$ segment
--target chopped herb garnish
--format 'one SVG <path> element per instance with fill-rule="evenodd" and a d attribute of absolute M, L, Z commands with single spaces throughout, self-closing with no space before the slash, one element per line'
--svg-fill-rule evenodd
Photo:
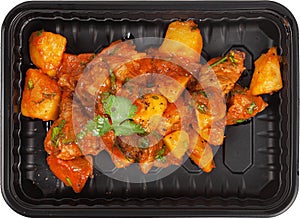
<path fill-rule="evenodd" d="M 162 148 L 162 149 L 158 151 L 155 157 L 155 160 L 159 160 L 164 163 L 166 162 L 166 158 L 164 154 L 165 154 L 165 147 Z"/>
<path fill-rule="evenodd" d="M 198 103 L 197 108 L 201 113 L 206 114 L 206 112 L 207 106 L 204 104 L 199 104 Z"/>
<path fill-rule="evenodd" d="M 206 95 L 205 91 L 201 90 L 197 92 L 205 97 L 207 97 L 207 93 Z"/>
<path fill-rule="evenodd" d="M 233 51 L 231 51 L 231 52 L 222 58 L 211 64 L 210 67 L 214 67 L 225 62 L 229 60 L 232 64 L 232 65 L 236 66 L 234 65 L 239 61 L 233 56 L 235 55 Z"/>
<path fill-rule="evenodd" d="M 66 180 L 69 186 L 72 186 L 72 183 L 69 177 L 66 177 Z"/>
<path fill-rule="evenodd" d="M 87 134 L 85 130 L 83 130 L 76 135 L 77 139 L 82 140 L 86 135 Z"/>
<path fill-rule="evenodd" d="M 183 142 L 183 144 L 184 148 L 188 148 L 188 142 L 184 141 L 186 142 Z"/>
<path fill-rule="evenodd" d="M 87 63 L 86 63 L 82 61 L 81 60 L 80 65 L 85 68 Z"/>
<path fill-rule="evenodd" d="M 233 64 L 234 66 L 237 61 L 233 56 L 229 56 L 229 58 L 232 64 Z"/>
<path fill-rule="evenodd" d="M 234 56 L 235 55 L 233 51 L 231 51 L 229 55 L 227 55 L 229 59 L 233 66 L 235 66 L 238 61 Z"/>
<path fill-rule="evenodd" d="M 191 26 L 191 29 L 192 31 L 197 30 L 198 26 L 194 25 L 196 26 Z"/>
<path fill-rule="evenodd" d="M 127 160 L 130 162 L 134 161 L 132 160 L 134 159 L 129 158 L 125 153 L 123 149 L 124 148 L 119 147 L 121 146 L 117 144 L 112 145 L 115 147 L 117 147 L 117 148 L 123 155 L 126 159 Z"/>
<path fill-rule="evenodd" d="M 51 137 L 51 141 L 54 146 L 58 146 L 60 137 L 64 136 L 63 135 L 62 130 L 66 122 L 64 119 L 60 121 L 59 125 L 53 128 L 52 130 Z"/>
<path fill-rule="evenodd" d="M 117 89 L 116 82 L 116 77 L 114 73 L 113 74 L 113 70 L 114 69 L 110 68 L 110 66 L 106 59 L 104 57 L 102 60 L 107 66 L 108 67 L 109 77 L 111 85 L 111 90 L 114 91 Z"/>
<path fill-rule="evenodd" d="M 69 144 L 74 142 L 74 140 L 72 139 L 63 139 L 62 142 L 64 144 Z"/>
<path fill-rule="evenodd" d="M 255 102 L 252 102 L 250 106 L 247 108 L 246 109 L 247 113 L 249 114 L 253 114 L 254 110 L 256 106 Z"/>
<path fill-rule="evenodd" d="M 29 90 L 30 88 L 30 90 L 34 88 L 34 84 L 32 80 L 28 80 L 27 86 Z"/>
<path fill-rule="evenodd" d="M 238 119 L 237 121 L 236 119 L 236 123 L 242 123 L 246 121 L 247 120 L 242 119 Z"/>
<path fill-rule="evenodd" d="M 104 92 L 99 95 L 101 95 L 101 99 L 105 99 L 111 94 L 108 92 Z"/>
<path fill-rule="evenodd" d="M 210 67 L 214 67 L 218 65 L 227 61 L 227 56 L 224 57 L 211 64 Z"/>
<path fill-rule="evenodd" d="M 42 99 L 38 101 L 32 100 L 32 102 L 34 102 L 36 104 L 40 104 L 46 100 L 46 98 L 42 98 Z"/>
<path fill-rule="evenodd" d="M 89 61 L 91 61 L 97 56 L 94 54 L 89 57 Z"/>
<path fill-rule="evenodd" d="M 43 29 L 41 30 L 40 30 L 36 32 L 36 36 L 41 36 L 44 31 Z"/>
<path fill-rule="evenodd" d="M 56 96 L 56 93 L 42 93 L 44 97 L 50 99 Z"/>
<path fill-rule="evenodd" d="M 151 97 L 156 100 L 160 98 L 159 97 L 154 95 Z"/>
<path fill-rule="evenodd" d="M 109 69 L 110 78 L 111 86 L 112 90 L 116 90 L 117 88 L 116 83 L 116 79 L 115 74 L 114 74 L 112 69 Z"/>

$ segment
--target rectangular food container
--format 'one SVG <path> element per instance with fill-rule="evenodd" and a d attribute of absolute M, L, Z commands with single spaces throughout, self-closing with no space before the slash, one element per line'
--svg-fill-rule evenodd
<path fill-rule="evenodd" d="M 296 196 L 298 188 L 299 109 L 298 34 L 297 24 L 292 14 L 281 5 L 266 1 L 249 1 L 149 2 L 56 2 L 27 2 L 17 6 L 8 14 L 2 26 L 1 81 L 1 183 L 2 193 L 10 207 L 20 214 L 35 217 L 126 217 L 217 216 L 275 216 L 285 211 L 292 203 Z M 177 19 L 193 19 L 199 26 L 203 37 L 204 45 L 203 52 L 208 58 L 222 55 L 234 48 L 240 49 L 246 52 L 246 70 L 239 82 L 248 86 L 254 69 L 254 61 L 271 46 L 277 46 L 282 60 L 281 68 L 284 88 L 279 92 L 264 96 L 269 105 L 267 109 L 247 123 L 226 128 L 226 140 L 214 157 L 217 168 L 210 173 L 203 173 L 188 159 L 177 171 L 162 179 L 147 183 L 126 183 L 115 180 L 96 170 L 93 178 L 89 180 L 81 193 L 76 194 L 53 176 L 46 163 L 46 153 L 43 148 L 43 141 L 50 123 L 23 117 L 20 112 L 20 104 L 26 69 L 33 66 L 29 58 L 28 41 L 30 34 L 34 31 L 42 29 L 62 34 L 68 39 L 67 52 L 75 54 L 86 52 L 98 52 L 104 47 L 130 33 L 137 37 L 163 37 L 169 23 Z"/>

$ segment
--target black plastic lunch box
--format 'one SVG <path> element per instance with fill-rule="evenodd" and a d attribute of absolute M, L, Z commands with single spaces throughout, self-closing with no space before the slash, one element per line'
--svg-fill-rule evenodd
<path fill-rule="evenodd" d="M 298 163 L 299 137 L 299 73 L 298 28 L 293 15 L 285 8 L 277 3 L 266 1 L 221 1 L 177 2 L 56 2 L 26 2 L 15 7 L 7 16 L 2 26 L 1 63 L 1 183 L 2 193 L 9 206 L 20 214 L 35 217 L 136 217 L 243 216 L 274 216 L 283 212 L 291 205 L 297 194 L 299 175 Z M 163 37 L 170 21 L 192 19 L 199 25 L 203 38 L 204 47 L 202 54 L 207 59 L 225 54 L 231 49 L 239 49 L 246 52 L 245 71 L 238 82 L 244 86 L 248 86 L 254 69 L 254 61 L 270 47 L 276 46 L 282 59 L 281 66 L 284 89 L 272 95 L 263 95 L 264 100 L 270 105 L 266 109 L 248 122 L 235 126 L 226 127 L 224 144 L 219 148 L 214 158 L 216 167 L 211 173 L 203 173 L 189 158 L 172 174 L 157 181 L 141 183 L 127 183 L 115 180 L 95 169 L 93 178 L 89 179 L 81 193 L 76 194 L 53 175 L 47 166 L 46 159 L 47 155 L 43 148 L 43 140 L 51 123 L 24 117 L 19 113 L 26 69 L 33 67 L 29 57 L 28 44 L 29 35 L 34 31 L 42 29 L 64 35 L 68 39 L 66 52 L 75 54 L 100 51 L 114 41 L 123 38 L 129 33 L 135 37 Z M 158 169 L 149 172 L 155 176 Z M 112 167 L 109 171 L 117 171 Z M 99 157 L 107 155 L 100 153 Z"/>

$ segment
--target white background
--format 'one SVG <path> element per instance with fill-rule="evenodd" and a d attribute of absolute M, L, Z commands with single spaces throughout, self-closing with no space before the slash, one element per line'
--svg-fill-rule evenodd
<path fill-rule="evenodd" d="M 300 212 L 300 199 L 299 194 L 298 196 L 293 204 L 287 211 L 280 215 L 275 218 L 279 219 L 292 219 L 299 218 Z M 0 197 L 0 208 L 1 218 L 20 219 L 25 217 L 16 213 L 7 205 L 2 196 L 1 194 Z M 299 1 L 295 0 L 275 0 L 275 2 L 277 2 L 283 5 L 289 9 L 295 17 L 298 22 L 300 22 L 300 8 L 298 8 L 299 4 Z M 17 5 L 22 2 L 24 1 L 20 0 L 2 0 L 1 3 L 0 23 L 2 24 L 5 17 L 10 10 Z"/>

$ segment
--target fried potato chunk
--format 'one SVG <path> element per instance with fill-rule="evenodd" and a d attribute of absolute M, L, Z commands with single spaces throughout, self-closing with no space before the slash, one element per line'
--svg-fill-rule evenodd
<path fill-rule="evenodd" d="M 195 91 L 191 94 L 195 102 L 194 106 L 196 110 L 196 116 L 198 124 L 193 126 L 194 128 L 199 134 L 202 138 L 206 140 L 209 144 L 217 146 L 222 144 L 224 139 L 225 119 L 226 113 L 226 109 L 225 100 L 223 96 L 222 91 L 217 88 L 213 87 L 209 87 L 204 90 Z"/>
<path fill-rule="evenodd" d="M 215 169 L 215 165 L 213 159 L 213 152 L 211 146 L 200 136 L 196 133 L 195 132 L 191 132 L 190 135 L 191 141 L 193 145 L 192 146 L 189 150 L 189 156 L 193 161 L 196 164 L 205 172 L 211 172 L 214 167 Z"/>
<path fill-rule="evenodd" d="M 61 98 L 61 92 L 60 88 L 55 80 L 51 78 L 40 70 L 36 69 L 28 69 L 26 73 L 25 84 L 22 98 L 21 107 L 21 113 L 25 116 L 33 118 L 37 118 L 41 119 L 45 121 L 51 120 L 55 120 L 57 118 L 59 111 L 59 105 Z"/>
<path fill-rule="evenodd" d="M 277 54 L 277 52 L 276 47 L 271 47 L 266 54 L 262 54 L 255 62 L 255 68 L 253 76 L 251 81 L 250 88 L 252 95 L 270 94 L 277 91 L 281 89 L 283 85 L 282 82 L 281 74 L 280 69 L 280 58 Z"/>
<path fill-rule="evenodd" d="M 195 61 L 199 61 L 203 45 L 202 36 L 199 29 L 197 24 L 195 24 L 193 20 L 183 21 L 185 22 L 178 21 L 172 22 L 168 27 L 165 37 L 165 39 L 163 43 L 159 49 L 160 52 L 168 53 L 173 55 L 185 57 Z"/>
<path fill-rule="evenodd" d="M 185 89 L 188 82 L 191 78 L 191 76 L 186 73 L 177 71 L 170 71 L 165 74 L 167 76 L 166 80 L 162 81 L 158 81 L 156 82 L 158 89 L 158 90 L 161 94 L 167 98 L 170 103 L 174 103 L 180 96 Z"/>
<path fill-rule="evenodd" d="M 180 130 L 171 133 L 164 137 L 163 140 L 165 144 L 170 151 L 177 159 L 181 160 L 185 153 L 188 149 L 189 143 L 189 137 L 188 133 L 182 130 Z"/>
<path fill-rule="evenodd" d="M 215 120 L 211 115 L 202 113 L 198 110 L 196 110 L 196 116 L 198 123 L 199 128 L 196 128 L 196 130 L 202 138 L 206 140 L 209 144 L 216 146 L 222 145 L 224 140 L 224 139 L 225 119 Z"/>
<path fill-rule="evenodd" d="M 60 65 L 62 60 L 63 54 L 65 50 L 67 41 L 66 38 L 61 35 L 48 32 L 41 30 L 32 33 L 29 39 L 29 49 L 31 61 L 44 72 L 51 76 L 51 77 L 55 76 Z"/>
<path fill-rule="evenodd" d="M 180 96 L 185 89 L 192 76 L 189 73 L 185 68 L 179 65 L 171 60 L 166 60 L 166 57 L 160 57 L 158 58 L 154 58 L 152 62 L 153 66 L 154 66 L 153 71 L 163 76 L 157 77 L 155 82 L 159 93 L 160 93 L 167 98 L 170 103 L 174 103 Z"/>
<path fill-rule="evenodd" d="M 134 115 L 133 119 L 136 123 L 141 125 L 149 132 L 155 129 L 159 124 L 161 120 L 162 116 L 164 112 L 167 107 L 167 100 L 162 95 L 156 94 L 146 94 L 141 98 L 137 99 L 134 103 L 137 107 L 138 109 L 135 116 Z"/>
<path fill-rule="evenodd" d="M 176 131 L 180 129 L 181 127 L 181 117 L 180 112 L 177 108 L 176 104 L 172 103 L 169 103 L 164 113 L 163 114 L 162 119 L 160 123 L 158 128 L 158 132 L 162 135 L 166 135 L 172 132 L 172 131 Z"/>

